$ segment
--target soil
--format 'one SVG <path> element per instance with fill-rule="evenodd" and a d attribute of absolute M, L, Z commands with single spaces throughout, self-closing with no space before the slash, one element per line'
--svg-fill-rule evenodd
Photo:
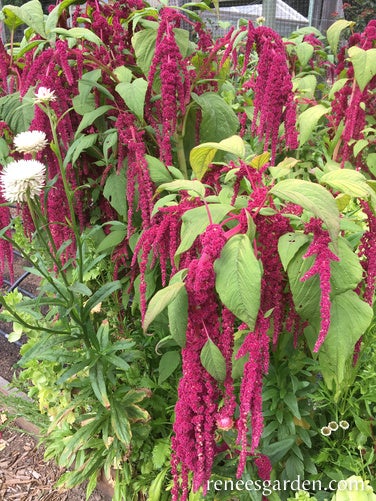
<path fill-rule="evenodd" d="M 38 439 L 33 435 L 17 427 L 6 409 L 0 407 L 0 501 L 86 501 L 86 486 L 84 485 L 68 491 L 59 491 L 53 486 L 64 471 L 51 461 L 45 462 L 43 458 L 44 454 L 43 447 L 38 447 Z M 20 344 L 10 343 L 5 335 L 11 331 L 11 325 L 0 321 L 0 376 L 10 382 L 17 369 L 16 364 L 20 357 L 19 352 Z M 35 294 L 38 284 L 36 278 L 28 275 L 19 285 L 19 290 L 26 294 Z M 97 488 L 88 499 L 92 501 L 109 501 L 111 497 Z M 16 280 L 23 275 L 23 263 L 16 255 L 14 275 Z M 2 288 L 3 291 L 9 289 L 10 283 L 9 277 L 5 276 L 5 281 Z M 26 428 L 36 430 L 29 423 L 25 422 Z"/>

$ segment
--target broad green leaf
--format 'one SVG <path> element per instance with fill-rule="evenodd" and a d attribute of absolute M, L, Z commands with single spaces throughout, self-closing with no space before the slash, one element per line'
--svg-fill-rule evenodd
<path fill-rule="evenodd" d="M 77 282 L 75 282 L 70 286 L 67 288 L 73 292 L 80 294 L 84 296 L 90 296 L 92 295 L 92 291 L 91 290 L 88 286 L 83 283 Z"/>
<path fill-rule="evenodd" d="M 301 247 L 305 245 L 310 241 L 310 237 L 308 235 L 301 233 L 286 233 L 279 238 L 278 245 L 278 251 L 284 270 L 287 271 L 288 266 L 297 253 Z"/>
<path fill-rule="evenodd" d="M 360 152 L 366 147 L 370 145 L 370 143 L 368 140 L 364 139 L 361 139 L 355 142 L 353 149 L 354 155 L 356 158 Z"/>
<path fill-rule="evenodd" d="M 367 180 L 361 172 L 350 169 L 337 169 L 324 174 L 320 179 L 320 184 L 326 184 L 335 190 L 339 191 L 352 197 L 356 197 L 367 198 L 372 195 L 372 191 L 367 184 Z"/>
<path fill-rule="evenodd" d="M 330 46 L 332 51 L 335 55 L 337 54 L 339 41 L 342 31 L 350 27 L 354 26 L 355 23 L 353 21 L 349 21 L 341 19 L 333 23 L 328 29 L 326 35 Z"/>
<path fill-rule="evenodd" d="M 254 168 L 258 170 L 268 163 L 270 159 L 270 155 L 271 156 L 269 152 L 264 152 L 261 154 L 256 156 L 251 160 L 250 165 Z"/>
<path fill-rule="evenodd" d="M 5 5 L 3 8 L 3 12 L 5 16 L 5 23 L 11 22 L 13 28 L 23 23 L 32 28 L 34 32 L 46 39 L 46 35 L 44 25 L 44 15 L 41 3 L 37 0 L 32 0 L 25 3 L 20 7 L 9 5 Z M 21 20 L 21 23 L 17 20 Z"/>
<path fill-rule="evenodd" d="M 168 309 L 169 329 L 172 337 L 179 346 L 183 348 L 186 342 L 186 333 L 188 318 L 188 295 L 185 287 L 180 289 L 174 300 L 168 305 Z M 181 279 L 186 272 L 186 270 L 182 270 L 172 277 L 170 284 L 172 284 Z"/>
<path fill-rule="evenodd" d="M 160 360 L 159 367 L 158 385 L 161 385 L 175 370 L 179 365 L 181 360 L 179 352 L 175 351 L 170 351 L 163 354 Z"/>
<path fill-rule="evenodd" d="M 251 242 L 247 235 L 240 234 L 234 236 L 229 239 L 222 250 L 220 257 L 216 261 L 214 266 L 216 275 L 216 288 L 221 300 L 226 307 L 252 330 L 254 327 L 258 313 L 260 304 L 261 284 L 261 276 L 262 276 L 260 264 L 255 256 Z"/>
<path fill-rule="evenodd" d="M 216 153 L 218 150 L 230 153 L 235 155 L 238 157 L 243 158 L 245 154 L 245 147 L 243 139 L 239 136 L 234 135 L 221 141 L 218 143 L 214 142 L 204 143 L 193 148 L 190 153 L 190 162 L 197 179 L 201 180 L 205 174 L 209 166 L 212 162 Z"/>
<path fill-rule="evenodd" d="M 201 109 L 202 118 L 200 126 L 200 138 L 202 142 L 219 142 L 222 140 L 230 137 L 236 133 L 239 127 L 239 122 L 237 116 L 229 104 L 217 93 L 204 93 L 199 96 L 195 94 L 191 96 Z"/>
<path fill-rule="evenodd" d="M 346 368 L 348 363 L 352 360 L 355 344 L 364 333 L 371 323 L 373 316 L 372 308 L 368 304 L 361 300 L 355 292 L 351 291 L 347 291 L 343 293 L 335 296 L 332 301 L 331 312 L 331 321 L 329 330 L 326 338 L 319 352 L 319 360 L 322 374 L 327 385 L 330 389 L 335 381 L 336 387 L 339 388 L 346 375 Z M 312 343 L 311 336 L 308 342 Z"/>
<path fill-rule="evenodd" d="M 207 227 L 210 223 L 208 213 L 209 210 L 212 223 L 217 224 L 221 222 L 226 214 L 233 210 L 233 206 L 222 204 L 207 204 L 207 206 L 198 207 L 185 212 L 182 217 L 181 238 L 181 242 L 175 254 L 175 258 L 189 249 L 193 244 L 195 240 L 200 234 L 204 232 Z"/>
<path fill-rule="evenodd" d="M 314 50 L 314 48 L 310 43 L 306 42 L 302 42 L 297 45 L 296 49 L 296 53 L 299 61 L 302 66 L 304 67 L 312 57 Z"/>
<path fill-rule="evenodd" d="M 93 124 L 95 120 L 102 116 L 114 107 L 110 105 L 103 105 L 84 115 L 76 131 L 75 137 L 76 137 L 86 128 Z"/>
<path fill-rule="evenodd" d="M 14 133 L 15 134 L 26 131 L 29 129 L 32 120 L 34 116 L 34 106 L 32 102 L 24 98 L 22 103 L 20 99 L 20 93 L 18 92 L 4 96 L 0 98 L 0 119 L 6 122 Z M 30 89 L 25 97 L 30 97 L 34 94 Z"/>
<path fill-rule="evenodd" d="M 97 252 L 100 253 L 107 250 L 115 247 L 121 243 L 124 239 L 126 235 L 127 232 L 125 228 L 121 229 L 119 229 L 112 231 L 102 240 L 97 248 Z"/>
<path fill-rule="evenodd" d="M 176 298 L 180 290 L 185 287 L 185 283 L 181 281 L 171 284 L 164 288 L 159 290 L 152 298 L 149 303 L 145 316 L 143 323 L 143 328 L 145 332 L 153 320 Z"/>
<path fill-rule="evenodd" d="M 135 52 L 137 65 L 138 65 L 145 75 L 147 77 L 149 73 L 154 55 L 157 35 L 157 30 L 152 28 L 146 28 L 135 33 L 132 38 L 132 45 Z"/>
<path fill-rule="evenodd" d="M 357 46 L 353 46 L 348 49 L 348 53 L 351 61 L 353 65 L 354 71 L 355 79 L 358 84 L 361 91 L 363 91 L 367 85 L 376 74 L 376 48 L 364 50 Z"/>
<path fill-rule="evenodd" d="M 166 165 L 157 158 L 149 155 L 145 155 L 145 158 L 147 161 L 150 177 L 154 184 L 158 186 L 163 183 L 168 183 L 172 181 L 173 177 L 170 172 Z"/>
<path fill-rule="evenodd" d="M 223 355 L 220 350 L 213 342 L 210 338 L 209 338 L 201 350 L 200 359 L 203 366 L 207 371 L 216 381 L 223 382 L 226 377 L 226 363 Z"/>
<path fill-rule="evenodd" d="M 293 82 L 296 90 L 304 97 L 308 97 L 313 98 L 315 94 L 315 90 L 317 86 L 317 79 L 315 75 L 306 75 L 302 77 L 294 77 Z"/>
<path fill-rule="evenodd" d="M 312 182 L 295 179 L 288 179 L 278 182 L 270 191 L 270 193 L 280 198 L 294 203 L 310 211 L 315 216 L 321 219 L 326 225 L 332 241 L 335 244 L 338 238 L 339 230 L 339 212 L 334 198 L 328 190 L 321 186 Z"/>
<path fill-rule="evenodd" d="M 103 192 L 104 197 L 108 200 L 113 208 L 117 211 L 119 215 L 123 216 L 127 216 L 126 186 L 127 181 L 125 172 L 122 168 L 118 175 L 116 172 L 109 175 L 106 181 Z"/>
<path fill-rule="evenodd" d="M 326 107 L 321 104 L 317 104 L 317 105 L 310 107 L 304 111 L 299 115 L 297 123 L 299 131 L 299 142 L 300 146 L 306 143 L 309 139 L 317 124 L 321 117 L 330 112 L 330 108 Z"/>
<path fill-rule="evenodd" d="M 131 70 L 125 66 L 121 66 L 116 68 L 113 72 L 120 83 L 122 82 L 126 82 L 130 83 L 133 77 L 133 74 Z"/>
<path fill-rule="evenodd" d="M 125 103 L 128 107 L 137 117 L 141 121 L 143 121 L 144 111 L 145 97 L 148 85 L 147 81 L 142 78 L 136 78 L 132 83 L 126 82 L 122 82 L 117 85 L 115 89 L 120 95 L 123 99 Z"/>
<path fill-rule="evenodd" d="M 79 94 L 73 97 L 72 101 L 74 109 L 79 115 L 84 115 L 95 110 L 96 108 L 95 97 L 91 92 L 94 87 L 101 76 L 101 70 L 99 69 L 88 71 L 79 81 L 78 86 Z"/>
<path fill-rule="evenodd" d="M 335 95 L 335 93 L 342 89 L 344 86 L 348 81 L 348 79 L 347 78 L 343 78 L 335 81 L 331 87 L 329 93 L 329 99 L 332 100 L 334 99 Z"/>
<path fill-rule="evenodd" d="M 58 33 L 56 34 L 76 39 L 84 39 L 95 44 L 99 46 L 103 44 L 102 40 L 91 30 L 86 28 L 81 28 L 77 27 L 68 29 L 58 27 L 50 31 L 53 33 Z"/>
<path fill-rule="evenodd" d="M 206 191 L 205 185 L 200 182 L 196 180 L 182 180 L 178 179 L 180 180 L 175 180 L 170 182 L 161 184 L 157 190 L 157 194 L 164 190 L 173 192 L 178 191 L 186 191 L 192 196 L 203 198 L 205 195 L 205 189 Z"/>

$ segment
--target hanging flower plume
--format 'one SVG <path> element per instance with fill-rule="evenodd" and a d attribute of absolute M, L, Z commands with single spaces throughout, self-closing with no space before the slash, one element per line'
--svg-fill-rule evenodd
<path fill-rule="evenodd" d="M 331 273 L 330 269 L 331 261 L 339 261 L 339 259 L 329 248 L 330 238 L 328 232 L 322 228 L 322 223 L 320 219 L 312 218 L 305 228 L 306 233 L 313 232 L 313 240 L 303 258 L 307 258 L 316 255 L 315 260 L 313 265 L 304 275 L 300 280 L 305 281 L 317 274 L 319 277 L 321 293 L 320 304 L 320 309 L 321 323 L 319 335 L 314 347 L 314 352 L 318 352 L 328 333 L 330 325 L 330 313 L 331 303 L 330 298 L 331 286 L 330 281 Z"/>

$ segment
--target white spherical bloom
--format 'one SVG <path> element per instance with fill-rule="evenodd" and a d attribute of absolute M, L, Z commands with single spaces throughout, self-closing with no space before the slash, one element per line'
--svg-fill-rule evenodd
<path fill-rule="evenodd" d="M 16 150 L 20 153 L 35 153 L 45 148 L 48 143 L 46 138 L 46 134 L 42 131 L 26 131 L 18 134 L 14 137 L 14 145 Z"/>
<path fill-rule="evenodd" d="M 330 436 L 332 432 L 331 428 L 327 427 L 329 426 L 325 426 L 321 428 L 321 431 L 320 429 L 322 435 L 326 436 Z"/>
<path fill-rule="evenodd" d="M 348 421 L 344 420 L 342 420 L 339 422 L 339 426 L 343 429 L 346 430 L 348 429 L 350 425 L 349 425 Z"/>
<path fill-rule="evenodd" d="M 12 203 L 19 202 L 23 202 L 27 201 L 28 197 L 34 198 L 40 195 L 45 184 L 45 174 L 46 168 L 42 163 L 36 160 L 18 160 L 5 165 L 0 175 L 1 190 L 5 200 Z"/>
<path fill-rule="evenodd" d="M 333 431 L 336 431 L 338 428 L 339 427 L 337 422 L 336 421 L 332 421 L 328 423 L 328 427 Z"/>
<path fill-rule="evenodd" d="M 35 94 L 35 100 L 34 98 L 35 103 L 45 103 L 50 101 L 54 101 L 56 100 L 55 91 L 52 90 L 48 88 L 41 86 L 43 87 L 39 87 L 38 91 Z"/>

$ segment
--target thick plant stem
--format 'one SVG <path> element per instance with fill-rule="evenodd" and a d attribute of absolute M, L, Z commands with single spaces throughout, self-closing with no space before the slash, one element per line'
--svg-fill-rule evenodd
<path fill-rule="evenodd" d="M 185 155 L 184 146 L 183 136 L 180 134 L 176 133 L 174 139 L 175 139 L 177 152 L 179 170 L 181 171 L 185 179 L 188 179 L 188 175 L 187 166 Z"/>

